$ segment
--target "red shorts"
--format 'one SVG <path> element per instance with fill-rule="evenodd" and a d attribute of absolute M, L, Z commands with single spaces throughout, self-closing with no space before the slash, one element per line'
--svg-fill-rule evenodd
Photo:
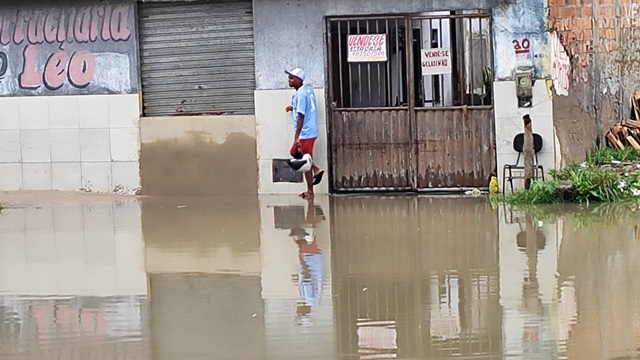
<path fill-rule="evenodd" d="M 304 154 L 309 154 L 313 159 L 313 154 L 314 144 L 316 139 L 314 138 L 312 139 L 300 139 L 299 142 L 300 142 L 299 151 Z M 295 144 L 291 147 L 290 151 L 290 155 L 293 156 L 295 153 L 296 149 L 296 145 Z"/>

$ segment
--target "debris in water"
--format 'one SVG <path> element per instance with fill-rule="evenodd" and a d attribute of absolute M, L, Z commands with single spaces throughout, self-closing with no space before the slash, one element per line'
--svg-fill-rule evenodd
<path fill-rule="evenodd" d="M 182 205 L 176 207 L 179 209 L 185 208 L 188 206 Z"/>
<path fill-rule="evenodd" d="M 476 189 L 470 190 L 465 192 L 465 195 L 471 196 L 475 196 L 476 197 L 481 195 L 481 191 L 479 189 L 475 188 Z"/>
<path fill-rule="evenodd" d="M 252 316 L 252 318 L 256 318 L 257 317 L 257 313 L 253 313 Z"/>
<path fill-rule="evenodd" d="M 362 291 L 365 292 L 369 289 L 365 286 L 366 287 L 363 287 Z"/>

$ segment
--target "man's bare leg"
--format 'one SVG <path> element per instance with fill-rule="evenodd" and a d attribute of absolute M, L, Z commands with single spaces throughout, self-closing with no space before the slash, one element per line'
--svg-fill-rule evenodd
<path fill-rule="evenodd" d="M 314 179 L 313 178 L 314 174 L 313 171 L 309 171 L 304 173 L 305 178 L 307 185 L 307 192 L 303 193 L 302 197 L 306 199 L 310 199 L 314 197 L 313 184 Z"/>

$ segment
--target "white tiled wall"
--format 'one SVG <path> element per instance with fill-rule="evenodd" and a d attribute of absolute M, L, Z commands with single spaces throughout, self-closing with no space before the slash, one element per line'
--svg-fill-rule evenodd
<path fill-rule="evenodd" d="M 273 183 L 272 164 L 273 159 L 289 159 L 289 150 L 293 142 L 294 132 L 291 113 L 285 113 L 286 106 L 290 104 L 295 90 L 260 90 L 255 92 L 256 119 L 257 158 L 259 166 L 259 194 L 297 194 L 303 192 L 306 188 L 306 183 Z M 317 103 L 319 110 L 319 123 L 320 131 L 319 138 L 316 142 L 314 152 L 314 160 L 319 167 L 325 170 L 325 175 L 321 184 L 315 187 L 316 194 L 328 194 L 328 185 L 329 173 L 327 167 L 328 152 L 327 145 L 325 95 L 324 89 L 315 89 Z"/>
<path fill-rule="evenodd" d="M 534 85 L 533 94 L 533 108 L 518 108 L 515 82 L 511 81 L 494 82 L 494 94 L 496 101 L 495 111 L 496 143 L 498 169 L 498 177 L 502 187 L 502 172 L 505 164 L 515 164 L 518 155 L 513 149 L 513 139 L 516 134 L 524 132 L 522 116 L 529 114 L 532 120 L 532 128 L 534 133 L 540 134 L 543 139 L 543 149 L 538 155 L 539 163 L 544 166 L 545 178 L 549 176 L 548 171 L 555 168 L 555 136 L 553 122 L 553 104 L 547 92 L 545 81 L 537 80 Z M 522 181 L 514 181 L 514 188 L 522 187 Z M 522 157 L 519 165 L 523 165 Z"/>
<path fill-rule="evenodd" d="M 79 190 L 101 192 L 135 193 L 140 187 L 139 162 L 139 96 L 135 95 L 95 95 L 47 97 L 43 96 L 0 98 L 0 175 L 0 191 L 19 190 Z"/>

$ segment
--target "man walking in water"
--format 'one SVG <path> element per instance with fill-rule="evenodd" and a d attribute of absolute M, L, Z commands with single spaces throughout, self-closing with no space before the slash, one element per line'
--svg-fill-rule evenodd
<path fill-rule="evenodd" d="M 288 76 L 288 80 L 289 86 L 296 89 L 296 93 L 292 100 L 292 104 L 286 107 L 285 112 L 293 112 L 293 123 L 295 132 L 294 141 L 290 151 L 292 156 L 298 151 L 304 154 L 308 154 L 313 158 L 313 152 L 315 141 L 318 136 L 318 119 L 317 106 L 313 89 L 310 85 L 304 85 L 305 74 L 303 70 L 298 67 L 290 71 L 284 71 Z M 314 162 L 311 171 L 305 172 L 305 177 L 307 185 L 307 192 L 300 194 L 304 198 L 314 198 L 314 193 L 313 186 L 319 184 L 323 178 L 324 171 L 317 167 Z"/>

